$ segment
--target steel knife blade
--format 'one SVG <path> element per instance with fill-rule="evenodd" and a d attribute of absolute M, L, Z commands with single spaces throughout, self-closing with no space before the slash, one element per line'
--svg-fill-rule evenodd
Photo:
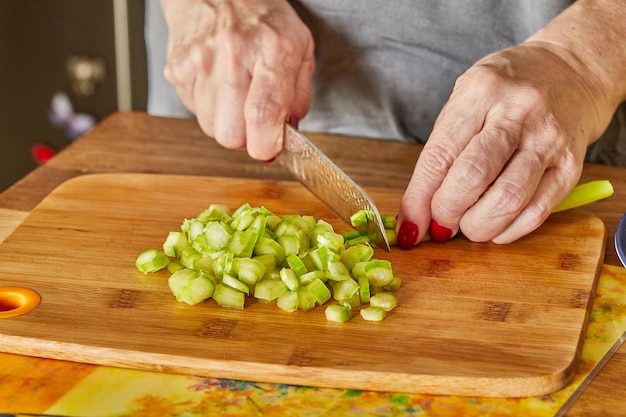
<path fill-rule="evenodd" d="M 280 155 L 276 158 L 276 162 L 285 168 L 316 196 L 337 213 L 341 219 L 350 224 L 350 217 L 360 210 L 366 210 L 368 219 L 366 229 L 368 235 L 377 247 L 390 251 L 390 247 L 379 211 L 367 193 L 306 137 L 297 130 L 288 124 L 284 125 L 283 149 Z"/>

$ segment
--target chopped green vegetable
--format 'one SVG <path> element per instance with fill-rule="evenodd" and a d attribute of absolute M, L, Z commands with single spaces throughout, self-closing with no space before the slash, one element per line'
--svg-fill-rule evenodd
<path fill-rule="evenodd" d="M 172 231 L 168 235 L 163 245 L 165 255 L 173 257 L 180 257 L 182 250 L 188 245 L 188 241 L 185 233 Z"/>
<path fill-rule="evenodd" d="M 369 211 L 365 210 L 359 210 L 359 211 L 355 213 L 350 217 L 350 221 L 353 227 L 357 228 L 361 226 L 366 226 L 368 223 L 368 215 Z"/>
<path fill-rule="evenodd" d="M 390 311 L 397 307 L 398 303 L 397 297 L 393 293 L 385 292 L 379 292 L 370 297 L 370 306 L 375 307 L 380 307 L 386 311 Z"/>
<path fill-rule="evenodd" d="M 351 308 L 348 306 L 336 304 L 333 304 L 326 307 L 325 311 L 325 315 L 328 321 L 336 322 L 341 323 L 349 321 L 352 317 Z"/>
<path fill-rule="evenodd" d="M 205 256 L 201 254 L 201 256 L 196 258 L 193 262 L 192 265 L 192 269 L 200 271 L 200 270 L 207 271 L 212 271 L 214 259 L 208 256 Z"/>
<path fill-rule="evenodd" d="M 397 246 L 397 233 L 395 229 L 385 229 L 385 233 L 387 238 L 387 240 L 390 246 Z M 429 234 L 427 232 L 427 235 L 420 241 L 423 242 L 430 239 L 427 239 L 426 240 L 427 236 L 429 238 Z"/>
<path fill-rule="evenodd" d="M 352 269 L 357 263 L 370 260 L 374 253 L 373 249 L 370 245 L 361 243 L 357 243 L 345 248 L 341 252 L 341 261 L 348 269 Z"/>
<path fill-rule="evenodd" d="M 282 280 L 278 279 L 266 279 L 261 281 L 255 286 L 254 293 L 254 297 L 258 299 L 268 301 L 272 301 L 278 298 L 288 291 L 289 289 Z"/>
<path fill-rule="evenodd" d="M 215 283 L 211 277 L 204 273 L 199 273 L 190 269 L 182 268 L 173 273 L 168 280 L 168 284 L 172 292 L 176 294 L 177 300 L 192 305 L 202 302 L 213 295 L 215 287 Z"/>
<path fill-rule="evenodd" d="M 380 287 L 384 287 L 392 282 L 394 277 L 392 269 L 390 262 L 381 260 L 373 260 L 367 262 L 364 267 L 365 275 L 372 286 Z"/>
<path fill-rule="evenodd" d="M 341 302 L 345 305 L 353 307 L 359 307 L 362 305 L 359 292 L 358 291 L 353 294 L 353 296 L 347 299 L 343 299 Z"/>
<path fill-rule="evenodd" d="M 371 243 L 372 239 L 368 235 L 368 223 L 376 222 L 374 211 L 364 210 L 360 210 L 351 216 L 350 220 L 353 227 L 358 231 L 362 238 L 361 240 L 354 236 L 350 235 L 350 241 L 355 244 L 358 243 Z M 396 220 L 395 216 L 387 215 L 381 215 L 382 224 L 388 243 L 392 246 L 397 246 L 396 225 Z"/>
<path fill-rule="evenodd" d="M 235 256 L 238 257 L 251 257 L 253 250 L 258 238 L 258 234 L 256 230 L 252 229 L 248 229 L 246 230 L 235 230 L 231 236 L 230 239 L 227 250 Z"/>
<path fill-rule="evenodd" d="M 370 307 L 363 308 L 360 310 L 360 314 L 363 318 L 368 321 L 380 321 L 384 319 L 386 315 L 386 311 L 383 308 L 370 306 Z"/>
<path fill-rule="evenodd" d="M 342 235 L 334 232 L 335 231 L 328 231 L 317 234 L 317 242 L 320 246 L 324 246 L 333 251 L 334 252 L 339 252 L 343 246 L 345 241 Z"/>
<path fill-rule="evenodd" d="M 181 227 L 181 230 L 186 233 L 190 241 L 195 241 L 199 235 L 203 233 L 204 225 L 203 223 L 196 219 L 185 220 L 185 221 Z"/>
<path fill-rule="evenodd" d="M 374 251 L 371 240 L 367 233 L 367 224 L 372 221 L 373 213 L 365 210 L 355 213 L 350 220 L 355 230 L 340 234 L 335 232 L 329 223 L 310 216 L 291 215 L 277 216 L 264 207 L 253 207 L 246 202 L 231 213 L 225 205 L 213 204 L 193 219 L 185 219 L 181 225 L 181 231 L 170 231 L 163 244 L 163 250 L 149 249 L 139 254 L 135 262 L 136 268 L 145 274 L 156 272 L 166 268 L 169 273 L 168 286 L 177 300 L 190 304 L 196 304 L 211 298 L 221 305 L 243 310 L 246 294 L 253 294 L 257 299 L 275 302 L 284 311 L 308 310 L 333 298 L 343 304 L 328 307 L 325 312 L 329 320 L 342 322 L 351 319 L 351 306 L 360 306 L 361 316 L 366 320 L 381 320 L 385 317 L 379 311 L 388 312 L 397 307 L 398 301 L 394 293 L 401 287 L 401 278 L 395 275 L 389 261 L 373 259 Z M 610 181 L 593 181 L 578 185 L 553 211 L 557 212 L 586 204 L 611 196 L 614 192 Z M 396 246 L 396 218 L 382 214 L 381 218 L 389 243 Z M 422 241 L 431 240 L 427 233 Z"/>
<path fill-rule="evenodd" d="M 179 299 L 179 296 L 185 289 L 189 285 L 192 280 L 198 276 L 198 274 L 196 271 L 186 268 L 181 268 L 175 272 L 169 277 L 168 282 L 169 287 L 173 294 Z"/>
<path fill-rule="evenodd" d="M 553 213 L 589 204 L 613 195 L 614 191 L 612 184 L 607 180 L 597 180 L 577 185 L 553 211 Z"/>
<path fill-rule="evenodd" d="M 326 286 L 324 282 L 317 278 L 316 278 L 307 284 L 305 288 L 309 290 L 315 297 L 318 304 L 322 305 L 328 301 L 331 297 L 331 293 L 327 286 Z"/>
<path fill-rule="evenodd" d="M 398 276 L 394 276 L 391 282 L 388 284 L 384 286 L 384 289 L 391 292 L 394 292 L 400 288 L 401 286 L 402 279 Z"/>
<path fill-rule="evenodd" d="M 333 298 L 338 301 L 348 300 L 352 298 L 356 294 L 359 292 L 360 288 L 359 284 L 352 278 L 349 278 L 342 281 L 335 282 L 333 285 Z"/>
<path fill-rule="evenodd" d="M 328 262 L 334 260 L 334 254 L 325 246 L 321 246 L 316 248 L 309 251 L 309 255 L 313 264 L 319 270 L 325 270 Z"/>
<path fill-rule="evenodd" d="M 283 247 L 276 241 L 270 237 L 264 236 L 258 239 L 258 241 L 254 249 L 254 253 L 257 255 L 273 255 L 276 259 L 277 263 L 282 263 L 285 257 L 285 251 Z"/>
<path fill-rule="evenodd" d="M 214 274 L 220 279 L 222 278 L 225 273 L 231 273 L 232 265 L 234 261 L 234 257 L 232 253 L 226 252 L 221 252 L 221 251 L 215 254 L 219 254 L 215 259 L 212 265 Z"/>
<path fill-rule="evenodd" d="M 387 215 L 381 215 L 381 218 L 383 223 L 383 227 L 388 230 L 391 229 L 391 230 L 395 230 L 396 226 L 396 218 L 395 216 Z"/>
<path fill-rule="evenodd" d="M 326 282 L 328 280 L 325 272 L 320 270 L 314 270 L 304 274 L 299 277 L 299 284 L 301 285 L 305 285 L 309 283 L 315 279 L 318 279 L 322 281 L 322 282 Z"/>
<path fill-rule="evenodd" d="M 303 261 L 294 253 L 293 253 L 289 255 L 285 259 L 290 269 L 294 271 L 297 276 L 300 276 L 307 272 L 308 272 L 307 268 Z"/>
<path fill-rule="evenodd" d="M 226 205 L 218 204 L 212 204 L 205 210 L 197 216 L 196 220 L 204 224 L 208 223 L 210 221 L 218 221 L 223 220 L 230 217 L 230 211 Z"/>
<path fill-rule="evenodd" d="M 253 286 L 262 279 L 268 268 L 261 260 L 253 258 L 234 258 L 232 267 L 234 272 L 239 280 L 249 286 Z"/>
<path fill-rule="evenodd" d="M 371 294 L 370 291 L 370 286 L 369 281 L 366 276 L 360 276 L 359 278 L 358 276 L 359 293 L 360 299 L 362 303 L 369 303 Z"/>
<path fill-rule="evenodd" d="M 298 237 L 294 234 L 289 234 L 287 235 L 280 235 L 278 238 L 278 242 L 283 248 L 286 256 L 294 255 L 296 256 L 300 251 L 300 241 Z"/>
<path fill-rule="evenodd" d="M 352 231 L 345 232 L 341 234 L 343 237 L 345 242 L 350 242 L 354 240 L 354 239 L 358 239 L 362 237 L 361 233 L 357 230 L 350 230 Z"/>
<path fill-rule="evenodd" d="M 177 262 L 170 261 L 167 265 L 167 267 L 166 267 L 168 272 L 173 273 L 182 268 L 184 267 Z"/>
<path fill-rule="evenodd" d="M 182 266 L 189 268 L 193 268 L 195 262 L 202 258 L 202 254 L 196 250 L 193 246 L 188 246 L 183 248 L 180 254 L 179 259 Z"/>
<path fill-rule="evenodd" d="M 352 316 L 351 307 L 364 309 L 371 305 L 372 294 L 398 290 L 401 280 L 394 275 L 389 262 L 373 258 L 374 250 L 368 237 L 357 229 L 343 234 L 336 233 L 328 222 L 309 216 L 291 215 L 277 216 L 264 207 L 253 207 L 246 202 L 230 214 L 228 207 L 215 203 L 194 218 L 184 220 L 179 231 L 170 231 L 163 244 L 163 251 L 151 249 L 139 255 L 136 262 L 137 268 L 144 273 L 155 272 L 167 267 L 169 273 L 168 286 L 177 300 L 189 304 L 196 304 L 213 298 L 220 306 L 243 309 L 247 295 L 264 302 L 274 302 L 284 311 L 308 310 L 327 303 L 332 297 L 341 303 L 326 310 L 332 321 L 348 321 Z M 383 217 L 386 226 L 395 227 L 395 218 Z"/>
<path fill-rule="evenodd" d="M 222 284 L 228 287 L 243 293 L 248 294 L 250 293 L 250 289 L 246 284 L 234 277 L 228 274 L 224 274 L 222 278 Z"/>
<path fill-rule="evenodd" d="M 282 268 L 279 273 L 281 280 L 283 281 L 290 291 L 295 291 L 299 288 L 300 284 L 298 277 L 295 272 L 291 269 L 287 268 Z"/>
<path fill-rule="evenodd" d="M 335 281 L 341 281 L 346 280 L 351 278 L 348 269 L 345 264 L 340 261 L 333 261 L 327 263 L 326 275 L 328 279 Z"/>
<path fill-rule="evenodd" d="M 206 242 L 209 248 L 215 250 L 220 250 L 226 248 L 230 240 L 231 236 L 230 228 L 221 222 L 215 221 L 211 221 L 205 226 L 204 230 L 204 234 L 206 238 Z"/>
<path fill-rule="evenodd" d="M 157 271 L 166 267 L 169 262 L 169 258 L 162 252 L 155 249 L 148 249 L 140 254 L 137 258 L 135 264 L 138 269 L 145 274 Z"/>
<path fill-rule="evenodd" d="M 298 292 L 294 291 L 288 291 L 277 299 L 277 306 L 283 310 L 289 312 L 295 312 L 298 308 Z"/>
<path fill-rule="evenodd" d="M 228 287 L 219 283 L 215 288 L 212 297 L 219 305 L 225 307 L 229 307 L 237 309 L 243 309 L 245 301 L 245 295 L 244 293 Z"/>
<path fill-rule="evenodd" d="M 315 295 L 311 292 L 309 288 L 305 287 L 300 287 L 297 292 L 298 296 L 298 301 L 299 309 L 306 311 L 311 309 L 316 306 L 317 299 Z"/>

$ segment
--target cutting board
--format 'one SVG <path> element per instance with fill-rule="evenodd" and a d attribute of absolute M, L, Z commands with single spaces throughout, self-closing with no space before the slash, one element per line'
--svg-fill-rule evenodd
<path fill-rule="evenodd" d="M 242 179 L 142 174 L 95 174 L 82 176 L 63 183 L 35 208 L 0 246 L 0 286 L 18 286 L 34 290 L 42 297 L 37 308 L 19 316 L 0 319 L 0 351 L 103 365 L 255 381 L 353 389 L 477 396 L 526 396 L 547 394 L 566 385 L 575 372 L 605 246 L 605 227 L 599 218 L 580 210 L 553 214 L 540 229 L 512 244 L 473 243 L 461 237 L 442 244 L 426 242 L 411 250 L 376 251 L 375 257 L 390 260 L 397 275 L 403 278 L 403 286 L 397 293 L 400 305 L 381 322 L 366 322 L 357 316 L 343 325 L 326 321 L 323 307 L 288 314 L 272 304 L 248 300 L 244 311 L 219 307 L 213 300 L 193 306 L 177 302 L 167 288 L 168 271 L 145 275 L 136 270 L 134 262 L 141 250 L 160 247 L 169 231 L 178 230 L 184 218 L 193 218 L 212 203 L 226 204 L 233 209 L 246 202 L 254 206 L 264 206 L 277 214 L 308 214 L 332 223 L 340 233 L 350 228 L 298 183 Z M 383 214 L 395 214 L 402 195 L 400 190 L 368 189 Z"/>

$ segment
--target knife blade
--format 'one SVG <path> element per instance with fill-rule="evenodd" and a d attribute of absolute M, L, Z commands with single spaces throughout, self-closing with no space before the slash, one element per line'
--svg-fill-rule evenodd
<path fill-rule="evenodd" d="M 286 169 L 316 196 L 337 213 L 341 219 L 350 224 L 350 217 L 360 210 L 365 210 L 368 218 L 366 231 L 376 246 L 391 251 L 379 211 L 367 193 L 306 137 L 288 124 L 284 124 L 283 149 L 275 161 Z"/>

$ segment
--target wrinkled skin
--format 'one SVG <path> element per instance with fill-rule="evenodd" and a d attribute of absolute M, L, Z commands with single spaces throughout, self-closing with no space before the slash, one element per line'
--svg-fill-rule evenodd
<path fill-rule="evenodd" d="M 402 202 L 402 219 L 415 219 L 419 230 L 427 231 L 431 217 L 451 229 L 461 229 L 466 237 L 475 241 L 511 242 L 539 226 L 555 206 L 575 185 L 581 173 L 586 148 L 607 120 L 601 120 L 588 86 L 564 61 L 539 45 L 524 45 L 490 55 L 478 62 L 458 79 L 452 94 L 437 120 L 432 133 L 418 161 L 413 177 Z"/>
<path fill-rule="evenodd" d="M 509 243 L 531 232 L 541 225 L 560 201 L 573 189 L 580 177 L 587 146 L 599 138 L 608 125 L 618 105 L 626 99 L 626 78 L 622 75 L 626 62 L 626 5 L 621 1 L 579 0 L 521 45 L 494 53 L 480 60 L 458 79 L 450 98 L 438 117 L 431 135 L 420 156 L 400 207 L 399 224 L 417 225 L 417 243 L 425 235 L 432 220 L 450 230 L 452 235 L 460 231 L 471 240 Z"/>
<path fill-rule="evenodd" d="M 432 221 L 437 222 L 437 234 L 447 238 L 460 232 L 473 241 L 511 242 L 538 228 L 555 207 L 571 190 L 580 178 L 586 147 L 602 134 L 619 104 L 626 99 L 626 77 L 622 76 L 626 63 L 626 6 L 620 0 L 579 0 L 521 45 L 494 53 L 480 60 L 459 77 L 449 100 L 441 112 L 418 160 L 398 213 L 398 241 L 408 248 L 419 242 L 428 231 Z M 271 160 L 282 150 L 282 127 L 285 120 L 303 118 L 308 111 L 311 98 L 311 79 L 315 68 L 313 38 L 286 0 L 161 0 L 170 30 L 165 76 L 177 89 L 184 103 L 196 116 L 203 131 L 224 146 L 233 149 L 245 148 L 252 157 L 261 160 Z"/>
<path fill-rule="evenodd" d="M 245 148 L 254 159 L 270 160 L 282 150 L 283 124 L 288 117 L 303 118 L 309 110 L 311 97 L 311 80 L 315 68 L 313 39 L 309 30 L 285 0 L 253 0 L 219 1 L 175 0 L 161 2 L 170 32 L 168 44 L 168 61 L 164 72 L 167 80 L 174 85 L 185 106 L 195 115 L 202 130 L 226 148 L 233 149 Z"/>

